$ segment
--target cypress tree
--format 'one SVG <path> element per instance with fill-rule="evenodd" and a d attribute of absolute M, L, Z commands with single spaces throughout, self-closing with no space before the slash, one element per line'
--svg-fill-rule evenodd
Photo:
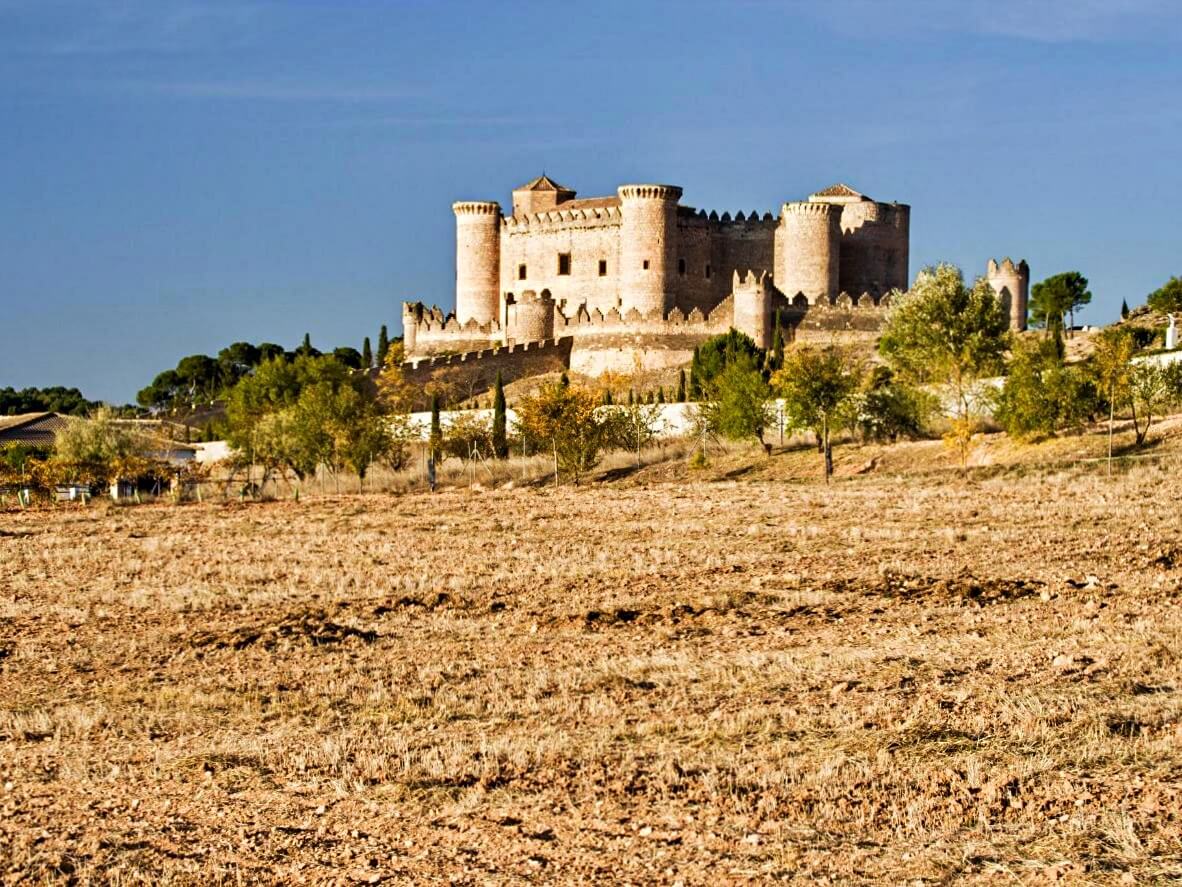
<path fill-rule="evenodd" d="M 431 457 L 437 460 L 442 450 L 442 435 L 440 411 L 440 398 L 438 393 L 432 394 L 431 407 L 430 441 L 429 445 Z"/>
<path fill-rule="evenodd" d="M 302 343 L 296 353 L 300 355 L 312 355 L 314 349 L 313 348 L 310 339 L 310 333 L 305 333 Z"/>
<path fill-rule="evenodd" d="M 500 460 L 508 457 L 508 446 L 506 430 L 506 405 L 504 393 L 502 373 L 498 371 L 496 378 L 494 390 L 494 413 L 492 427 L 492 444 L 495 456 Z"/>
<path fill-rule="evenodd" d="M 368 336 L 366 336 L 363 341 L 362 356 L 362 367 L 365 369 L 369 369 L 373 367 L 373 355 L 370 340 Z"/>
<path fill-rule="evenodd" d="M 784 339 L 780 313 L 778 310 L 775 314 L 775 322 L 770 362 L 770 368 L 774 371 L 782 368 L 784 359 Z"/>
<path fill-rule="evenodd" d="M 628 406 L 634 405 L 635 401 L 635 395 L 633 389 L 629 389 L 627 402 Z"/>
<path fill-rule="evenodd" d="M 676 397 L 677 402 L 682 403 L 686 402 L 687 397 L 686 384 L 686 378 L 684 369 L 680 369 L 679 371 L 677 392 Z"/>
<path fill-rule="evenodd" d="M 1126 319 L 1129 314 L 1129 308 L 1127 304 L 1127 300 L 1122 299 L 1122 303 L 1120 313 L 1121 319 Z"/>
<path fill-rule="evenodd" d="M 699 348 L 695 347 L 693 353 L 689 381 L 688 398 L 693 401 L 698 401 L 701 397 L 700 374 L 700 355 Z"/>
<path fill-rule="evenodd" d="M 612 394 L 610 389 L 605 389 L 603 393 L 602 401 L 603 405 L 611 406 L 613 402 Z"/>
<path fill-rule="evenodd" d="M 379 367 L 384 366 L 389 349 L 389 341 L 387 327 L 384 323 L 380 329 L 378 340 L 377 361 Z"/>
<path fill-rule="evenodd" d="M 657 398 L 657 403 L 662 404 L 666 402 L 664 390 L 663 386 L 658 389 Z"/>
<path fill-rule="evenodd" d="M 565 371 L 561 374 L 560 383 L 563 388 L 567 388 L 570 384 L 568 376 Z"/>

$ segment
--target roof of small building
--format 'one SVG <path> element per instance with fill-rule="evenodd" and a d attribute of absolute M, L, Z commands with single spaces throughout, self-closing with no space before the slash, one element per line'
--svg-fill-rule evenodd
<path fill-rule="evenodd" d="M 555 182 L 543 173 L 542 175 L 515 189 L 515 191 L 544 191 L 565 192 L 574 193 L 573 189 L 568 188 Z"/>
<path fill-rule="evenodd" d="M 35 412 L 14 415 L 0 416 L 0 441 L 44 442 L 50 439 L 69 422 L 68 417 L 52 412 Z"/>

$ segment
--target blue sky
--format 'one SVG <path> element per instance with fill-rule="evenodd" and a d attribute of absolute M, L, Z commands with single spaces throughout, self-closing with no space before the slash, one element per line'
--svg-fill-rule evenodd
<path fill-rule="evenodd" d="M 682 184 L 686 203 L 711 209 L 762 213 L 840 179 L 875 197 L 912 204 L 912 269 L 944 259 L 979 274 L 989 256 L 1026 257 L 1035 279 L 1076 268 L 1090 278 L 1095 301 L 1082 320 L 1103 323 L 1182 269 L 1179 205 L 1182 194 L 1182 5 L 1171 0 L 988 0 L 828 0 L 821 2 L 404 3 L 376 0 L 0 0 L 0 385 L 78 385 L 90 397 L 126 402 L 159 371 L 189 353 L 213 353 L 233 340 L 274 341 L 293 348 L 307 330 L 317 346 L 359 345 L 385 321 L 396 331 L 403 298 L 453 305 L 453 199 L 509 199 L 510 189 L 543 171 L 588 196 L 633 180 Z"/>

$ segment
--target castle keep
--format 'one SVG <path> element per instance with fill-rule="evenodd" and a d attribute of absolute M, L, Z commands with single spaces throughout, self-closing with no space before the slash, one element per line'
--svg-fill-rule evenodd
<path fill-rule="evenodd" d="M 570 338 L 568 366 L 591 376 L 608 370 L 657 369 L 685 364 L 698 341 L 734 326 L 767 348 L 777 312 L 790 337 L 872 335 L 879 328 L 892 291 L 909 287 L 909 206 L 878 202 L 841 183 L 782 206 L 777 214 L 710 212 L 681 204 L 681 187 L 656 184 L 623 185 L 611 196 L 583 198 L 544 175 L 514 190 L 510 215 L 494 201 L 464 201 L 453 204 L 456 223 L 456 308 L 453 315 L 418 303 L 403 303 L 404 342 L 408 360 L 499 349 L 526 349 Z M 1007 286 L 1015 317 L 1026 299 L 1018 268 L 991 263 L 990 274 Z"/>

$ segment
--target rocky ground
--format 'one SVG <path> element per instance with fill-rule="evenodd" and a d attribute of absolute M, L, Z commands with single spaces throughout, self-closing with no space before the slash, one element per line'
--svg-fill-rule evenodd
<path fill-rule="evenodd" d="M 654 467 L 606 485 L 358 496 L 260 504 L 76 508 L 0 514 L 0 883 L 545 883 L 923 882 L 1159 882 L 1182 877 L 1182 535 L 1175 488 L 1182 455 L 1159 451 L 1108 478 L 1098 466 L 919 472 L 876 469 L 825 486 L 767 469 L 691 473 Z"/>

